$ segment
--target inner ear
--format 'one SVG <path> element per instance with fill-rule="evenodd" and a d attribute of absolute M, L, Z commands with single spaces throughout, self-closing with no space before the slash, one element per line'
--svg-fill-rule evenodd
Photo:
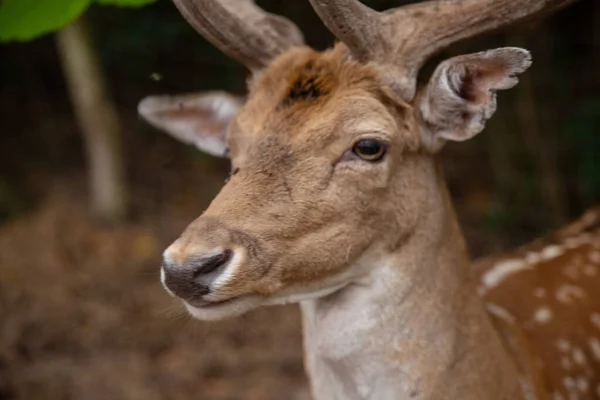
<path fill-rule="evenodd" d="M 494 99 L 490 95 L 490 91 L 511 88 L 518 82 L 517 78 L 512 74 L 510 69 L 503 59 L 495 58 L 487 59 L 473 60 L 473 62 L 455 63 L 450 64 L 445 76 L 450 79 L 454 93 L 464 100 L 466 103 L 474 105 L 485 105 Z"/>
<path fill-rule="evenodd" d="M 201 150 L 209 154 L 221 157 L 227 157 L 226 136 L 229 125 L 243 104 L 243 98 L 222 92 L 207 92 L 173 96 L 151 96 L 142 100 L 138 107 L 139 114 L 149 123 L 185 143 L 194 145 Z"/>
<path fill-rule="evenodd" d="M 423 141 L 433 151 L 438 151 L 446 140 L 463 141 L 473 137 L 483 129 L 487 120 L 492 116 L 496 108 L 496 91 L 511 88 L 518 82 L 517 75 L 525 71 L 531 64 L 531 57 L 527 50 L 516 48 L 502 48 L 479 53 L 455 57 L 444 62 L 438 66 L 427 85 L 417 98 L 418 107 L 423 125 Z"/>

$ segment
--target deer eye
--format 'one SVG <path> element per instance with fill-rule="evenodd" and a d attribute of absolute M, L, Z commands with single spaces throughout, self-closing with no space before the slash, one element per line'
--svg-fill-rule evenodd
<path fill-rule="evenodd" d="M 372 162 L 379 161 L 384 155 L 387 149 L 387 144 L 379 140 L 373 139 L 363 139 L 355 143 L 352 149 L 353 153 L 362 159 L 368 161 Z"/>

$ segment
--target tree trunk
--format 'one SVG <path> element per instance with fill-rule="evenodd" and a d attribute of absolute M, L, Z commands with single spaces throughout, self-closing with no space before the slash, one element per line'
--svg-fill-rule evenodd
<path fill-rule="evenodd" d="M 91 207 L 96 216 L 108 222 L 119 222 L 126 216 L 127 197 L 124 179 L 124 168 L 122 155 L 121 130 L 116 109 L 107 91 L 99 60 L 83 19 L 80 19 L 58 31 L 56 38 L 61 61 L 79 127 L 84 135 L 84 144 L 87 154 Z"/>

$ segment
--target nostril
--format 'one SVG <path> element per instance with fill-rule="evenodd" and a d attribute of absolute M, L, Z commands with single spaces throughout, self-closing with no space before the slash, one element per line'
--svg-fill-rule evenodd
<path fill-rule="evenodd" d="M 163 277 L 161 278 L 165 287 L 173 294 L 187 301 L 192 301 L 200 299 L 211 291 L 210 286 L 210 281 L 214 278 L 210 274 L 228 263 L 233 256 L 233 251 L 228 249 L 215 254 L 201 256 L 189 259 L 181 264 L 170 263 L 168 259 L 163 259 Z"/>
<path fill-rule="evenodd" d="M 173 266 L 165 263 L 162 268 L 163 273 L 161 277 L 162 283 L 170 294 L 175 295 L 183 299 L 190 300 L 199 298 L 211 292 L 209 286 L 195 281 L 190 270 L 179 266 Z"/>
<path fill-rule="evenodd" d="M 194 273 L 194 279 L 200 275 L 208 274 L 215 271 L 220 267 L 226 264 L 231 258 L 233 254 L 233 250 L 227 249 L 221 253 L 208 257 L 204 258 L 199 262 L 196 270 Z"/>

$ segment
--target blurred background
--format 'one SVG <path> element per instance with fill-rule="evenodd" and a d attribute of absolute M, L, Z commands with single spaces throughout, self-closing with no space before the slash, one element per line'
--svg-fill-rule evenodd
<path fill-rule="evenodd" d="M 139 1 L 138 7 L 119 7 L 119 1 L 97 0 L 72 24 L 46 27 L 48 34 L 33 36 L 23 32 L 2 37 L 2 25 L 16 21 L 15 17 L 2 19 L 2 7 L 20 0 L 0 1 L 0 152 L 0 399 L 257 399 L 302 398 L 306 384 L 302 363 L 299 313 L 295 306 L 261 309 L 235 320 L 213 323 L 192 322 L 160 286 L 157 273 L 162 251 L 205 207 L 221 186 L 229 169 L 227 162 L 208 157 L 175 141 L 145 124 L 136 114 L 137 101 L 148 95 L 222 89 L 244 94 L 246 70 L 217 51 L 186 24 L 169 0 Z M 442 154 L 446 173 L 472 256 L 476 257 L 508 249 L 551 231 L 600 201 L 600 45 L 600 1 L 582 0 L 543 21 L 521 25 L 452 47 L 428 64 L 423 77 L 443 58 L 500 46 L 522 46 L 532 51 L 534 63 L 514 90 L 500 93 L 498 111 L 482 135 L 466 143 L 449 145 Z M 286 15 L 301 27 L 309 44 L 322 50 L 334 42 L 306 1 L 261 0 L 257 3 L 272 12 Z M 379 10 L 409 2 L 398 0 L 363 1 Z"/>

